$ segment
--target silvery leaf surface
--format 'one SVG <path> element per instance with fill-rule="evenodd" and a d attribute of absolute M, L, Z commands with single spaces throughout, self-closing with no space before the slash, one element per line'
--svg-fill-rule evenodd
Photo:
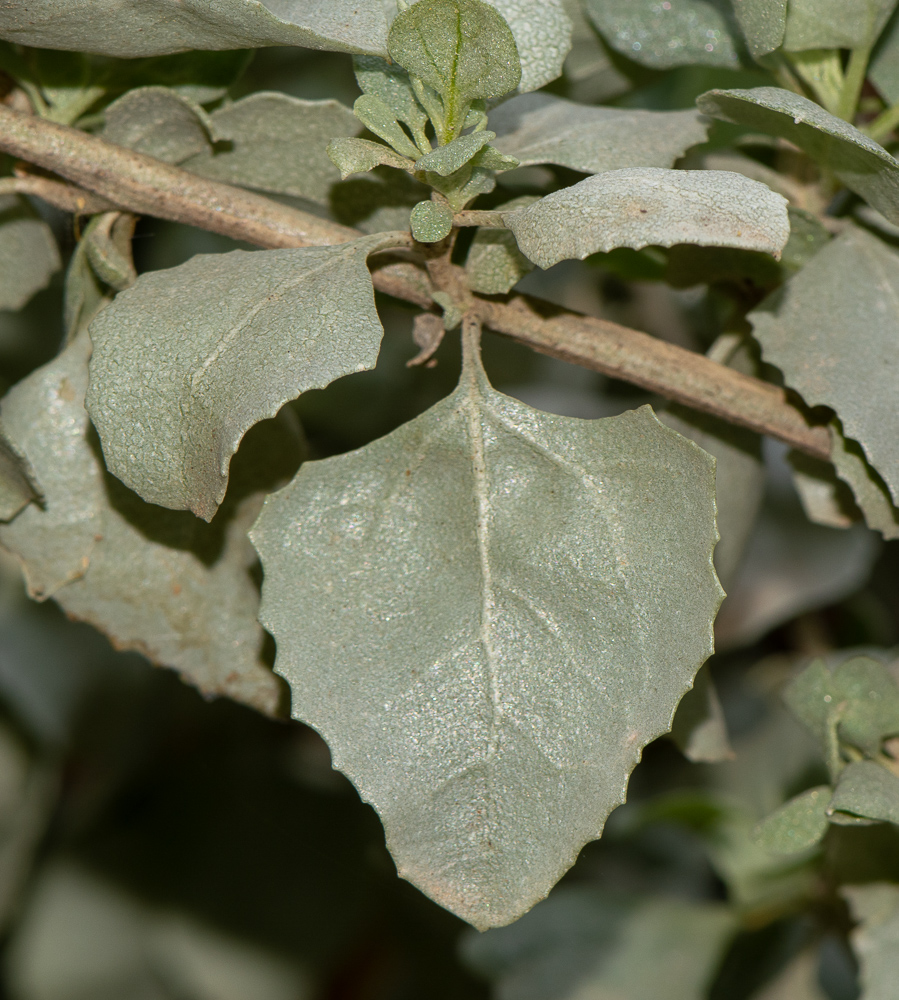
<path fill-rule="evenodd" d="M 210 149 L 212 140 L 216 138 L 209 117 L 198 105 L 171 89 L 159 86 L 150 86 L 131 90 L 111 104 L 104 112 L 104 126 L 100 134 L 108 141 L 173 164 L 179 164 L 191 157 Z"/>
<path fill-rule="evenodd" d="M 899 289 L 899 258 L 882 241 L 862 230 L 850 229 L 829 243 L 795 276 L 749 315 L 755 337 L 761 345 L 764 359 L 782 370 L 788 386 L 798 391 L 809 406 L 826 405 L 837 412 L 845 436 L 859 442 L 867 459 L 887 484 L 894 504 L 899 502 L 899 447 L 893 402 L 895 365 L 899 364 L 899 318 L 895 305 Z"/>
<path fill-rule="evenodd" d="M 120 57 L 151 56 L 198 49 L 221 50 L 290 45 L 344 52 L 384 54 L 386 39 L 386 19 L 382 0 L 331 0 L 299 4 L 292 0 L 169 0 L 85 0 L 11 0 L 0 7 L 0 38 L 27 46 L 88 52 Z"/>
<path fill-rule="evenodd" d="M 214 111 L 209 118 L 217 134 L 229 139 L 229 149 L 218 151 L 207 148 L 184 162 L 184 168 L 214 179 L 272 192 L 302 197 L 321 204 L 327 204 L 331 185 L 339 180 L 339 173 L 327 155 L 326 149 L 330 139 L 356 135 L 361 128 L 351 110 L 336 100 L 309 101 L 274 92 L 259 92 Z"/>
<path fill-rule="evenodd" d="M 517 46 L 521 67 L 521 79 L 517 88 L 523 93 L 536 90 L 560 76 L 566 56 L 571 49 L 572 23 L 565 10 L 564 0 L 486 0 L 495 7 L 509 25 Z"/>
<path fill-rule="evenodd" d="M 784 49 L 788 51 L 801 51 L 814 49 L 857 48 L 873 42 L 880 33 L 896 5 L 896 0 L 790 0 L 783 42 Z"/>
<path fill-rule="evenodd" d="M 148 502 L 175 509 L 189 509 L 209 521 L 225 495 L 230 460 L 246 431 L 307 389 L 323 387 L 343 375 L 375 366 L 383 331 L 377 315 L 366 257 L 385 242 L 385 236 L 370 236 L 344 244 L 323 247 L 200 255 L 173 269 L 146 273 L 94 319 L 89 329 L 94 345 L 87 405 L 99 433 L 109 470 Z"/>
<path fill-rule="evenodd" d="M 739 68 L 738 44 L 739 30 L 734 22 L 730 0 L 680 0 L 676 3 L 664 4 L 655 0 L 585 0 L 584 6 L 588 16 L 605 40 L 613 49 L 642 64 L 658 69 L 693 64 Z"/>
<path fill-rule="evenodd" d="M 662 112 L 587 106 L 543 93 L 517 96 L 490 112 L 489 125 L 498 134 L 494 144 L 501 152 L 516 157 L 523 166 L 551 163 L 590 173 L 629 167 L 670 167 L 691 146 L 705 141 L 707 129 L 696 111 Z"/>
<path fill-rule="evenodd" d="M 357 452 L 305 465 L 290 485 L 270 498 L 251 533 L 265 570 L 261 619 L 279 644 L 276 668 L 292 685 L 294 715 L 316 728 L 328 742 L 335 762 L 379 812 L 399 872 L 441 904 L 480 928 L 509 923 L 543 897 L 573 862 L 584 843 L 599 836 L 608 813 L 624 799 L 627 780 L 645 745 L 670 727 L 673 711 L 711 650 L 711 625 L 722 595 L 710 561 L 715 540 L 713 462 L 696 446 L 659 424 L 649 407 L 593 422 L 544 414 L 494 391 L 469 355 L 458 390 L 420 417 Z"/>
<path fill-rule="evenodd" d="M 0 309 L 17 310 L 26 304 L 36 292 L 47 286 L 53 273 L 61 267 L 61 261 L 57 245 L 50 228 L 23 199 L 14 196 L 0 196 Z"/>
<path fill-rule="evenodd" d="M 177 669 L 184 679 L 209 695 L 224 694 L 270 714 L 278 710 L 281 698 L 279 681 L 258 658 L 264 636 L 255 618 L 259 597 L 248 571 L 254 557 L 245 533 L 261 502 L 261 495 L 246 495 L 215 525 L 206 525 L 186 513 L 165 511 L 144 503 L 105 472 L 98 444 L 83 406 L 90 341 L 83 333 L 62 354 L 15 386 L 3 401 L 4 426 L 32 465 L 44 491 L 43 506 L 29 505 L 8 525 L 0 525 L 0 543 L 20 559 L 32 597 L 53 596 L 69 615 L 99 627 L 119 648 L 136 649 L 156 663 Z"/>
<path fill-rule="evenodd" d="M 751 54 L 757 58 L 773 51 L 782 45 L 786 27 L 787 0 L 738 0 L 733 5 L 735 14 Z"/>
<path fill-rule="evenodd" d="M 607 252 L 617 247 L 670 246 L 684 242 L 707 246 L 725 246 L 762 251 L 778 257 L 790 234 L 785 199 L 760 183 L 727 171 L 692 171 L 655 168 L 632 168 L 604 172 L 555 192 L 528 207 L 509 213 L 504 220 L 525 256 L 544 269 L 566 258 L 583 259 L 595 252 Z"/>
<path fill-rule="evenodd" d="M 800 95 L 774 87 L 759 87 L 747 90 L 712 90 L 697 98 L 697 106 L 704 114 L 786 139 L 800 147 L 823 168 L 832 172 L 848 187 L 866 200 L 892 222 L 899 222 L 899 162 L 885 149 L 846 121 L 831 114 L 815 103 Z"/>

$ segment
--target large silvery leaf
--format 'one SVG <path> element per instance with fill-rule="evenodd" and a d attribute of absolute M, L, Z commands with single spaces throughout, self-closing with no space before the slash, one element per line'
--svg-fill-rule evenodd
<path fill-rule="evenodd" d="M 279 643 L 276 669 L 292 683 L 294 714 L 319 730 L 330 745 L 334 761 L 380 813 L 399 872 L 444 906 L 481 928 L 509 923 L 544 896 L 574 860 L 584 843 L 599 836 L 608 813 L 624 799 L 627 780 L 645 745 L 669 728 L 675 706 L 712 648 L 710 627 L 722 595 L 710 561 L 714 540 L 714 463 L 696 446 L 659 424 L 649 407 L 597 422 L 550 416 L 492 390 L 478 364 L 469 355 L 458 390 L 427 413 L 357 452 L 307 465 L 287 488 L 269 498 L 251 534 L 266 570 L 261 618 Z"/>
<path fill-rule="evenodd" d="M 774 87 L 760 87 L 747 90 L 711 90 L 697 99 L 697 107 L 705 114 L 787 139 L 804 150 L 825 169 L 834 173 L 846 186 L 860 195 L 892 222 L 899 222 L 899 163 L 885 149 L 847 122 L 831 114 L 815 103 L 797 94 Z"/>
<path fill-rule="evenodd" d="M 800 51 L 813 49 L 856 48 L 872 43 L 880 33 L 896 4 L 896 0 L 790 0 L 783 46 L 788 51 Z"/>
<path fill-rule="evenodd" d="M 259 92 L 213 112 L 210 118 L 215 132 L 229 140 L 227 150 L 215 151 L 207 147 L 182 164 L 186 169 L 223 181 L 273 192 L 303 197 L 319 203 L 327 204 L 330 186 L 340 179 L 340 174 L 327 155 L 326 148 L 330 139 L 356 135 L 361 128 L 351 110 L 335 100 L 308 101 L 273 92 Z"/>
<path fill-rule="evenodd" d="M 521 77 L 518 87 L 521 92 L 530 92 L 538 89 L 561 75 L 564 61 L 571 47 L 572 23 L 564 8 L 564 0 L 488 0 L 501 14 L 510 27 L 517 46 L 521 67 Z"/>
<path fill-rule="evenodd" d="M 585 9 L 596 28 L 611 47 L 640 63 L 659 69 L 695 64 L 736 68 L 739 64 L 737 40 L 739 36 L 728 0 L 679 0 L 675 3 L 662 3 L 657 0 L 585 0 Z"/>
<path fill-rule="evenodd" d="M 24 200 L 15 196 L 0 196 L 0 309 L 20 309 L 38 291 L 47 285 L 52 274 L 61 267 L 60 255 L 50 227 L 34 213 Z"/>
<path fill-rule="evenodd" d="M 73 50 L 123 57 L 158 55 L 196 49 L 222 50 L 277 45 L 291 45 L 346 52 L 383 54 L 386 24 L 383 0 L 316 0 L 300 3 L 288 0 L 153 0 L 69 0 L 63 5 L 54 0 L 11 0 L 0 7 L 0 37 L 27 46 Z"/>
<path fill-rule="evenodd" d="M 862 988 L 862 1000 L 894 1000 L 896 983 L 899 977 L 899 885 L 884 883 L 875 883 L 870 885 L 846 887 L 842 890 L 849 902 L 854 920 L 860 922 L 851 935 L 852 946 L 860 964 L 860 984 Z"/>
<path fill-rule="evenodd" d="M 110 142 L 129 148 L 172 164 L 177 164 L 208 149 L 214 136 L 209 119 L 201 107 L 168 87 L 151 86 L 131 90 L 105 109 L 102 136 Z"/>
<path fill-rule="evenodd" d="M 799 392 L 809 406 L 826 405 L 836 411 L 846 436 L 859 442 L 868 460 L 888 485 L 894 503 L 899 503 L 899 446 L 897 442 L 895 409 L 892 399 L 895 389 L 894 369 L 899 362 L 899 315 L 895 306 L 899 289 L 899 259 L 882 241 L 862 230 L 850 229 L 828 244 L 796 275 L 749 316 L 766 361 L 782 369 L 787 385 Z"/>
<path fill-rule="evenodd" d="M 778 256 L 789 238 L 790 230 L 785 199 L 760 183 L 728 171 L 678 171 L 658 168 L 632 168 L 605 172 L 553 193 L 530 206 L 504 215 L 505 224 L 512 230 L 523 254 L 544 269 L 566 258 L 582 259 L 595 252 L 606 252 L 617 247 L 670 246 L 684 242 L 707 246 L 727 246 L 766 252 Z"/>
<path fill-rule="evenodd" d="M 224 694 L 273 714 L 280 705 L 279 681 L 258 659 L 264 636 L 255 619 L 259 596 L 248 572 L 254 556 L 245 533 L 261 502 L 260 496 L 247 496 L 214 525 L 206 525 L 184 512 L 173 513 L 146 505 L 105 472 L 99 450 L 83 405 L 90 341 L 83 333 L 58 357 L 15 386 L 3 401 L 4 425 L 39 477 L 44 495 L 42 505 L 30 504 L 8 525 L 0 525 L 0 543 L 14 553 L 22 564 L 32 597 L 54 596 L 70 616 L 92 623 L 106 633 L 119 648 L 137 649 L 156 663 L 177 669 L 186 680 L 207 694 Z"/>
<path fill-rule="evenodd" d="M 176 268 L 146 274 L 97 316 L 89 328 L 94 345 L 88 407 L 99 433 L 109 470 L 149 502 L 175 509 L 189 509 L 209 521 L 224 497 L 230 460 L 246 430 L 307 389 L 321 387 L 346 374 L 375 367 L 382 334 L 366 259 L 387 237 L 373 236 L 334 246 L 197 256 Z"/>
<path fill-rule="evenodd" d="M 787 0 L 738 0 L 733 4 L 735 14 L 751 54 L 757 58 L 771 52 L 780 47 L 783 41 L 786 25 Z"/>
<path fill-rule="evenodd" d="M 589 173 L 629 167 L 669 167 L 691 146 L 705 141 L 707 129 L 695 111 L 661 112 L 586 106 L 547 94 L 522 94 L 490 112 L 490 127 L 498 134 L 494 144 L 501 152 L 515 157 L 524 165 L 552 163 Z"/>

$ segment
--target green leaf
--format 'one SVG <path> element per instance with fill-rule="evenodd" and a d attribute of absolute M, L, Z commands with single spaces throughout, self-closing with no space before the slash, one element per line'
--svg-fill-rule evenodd
<path fill-rule="evenodd" d="M 707 129 L 696 111 L 663 112 L 586 106 L 544 93 L 516 96 L 490 113 L 490 126 L 497 134 L 496 149 L 518 159 L 523 166 L 551 163 L 590 173 L 635 166 L 669 167 L 691 146 L 705 141 Z"/>
<path fill-rule="evenodd" d="M 258 189 L 305 198 L 320 204 L 328 204 L 330 188 L 338 179 L 338 173 L 325 151 L 331 138 L 354 135 L 360 130 L 351 110 L 336 100 L 309 101 L 274 92 L 259 92 L 212 112 L 210 118 L 217 135 L 229 139 L 228 148 L 223 150 L 208 149 L 183 162 L 184 168 L 214 179 Z"/>
<path fill-rule="evenodd" d="M 704 1000 L 735 926 L 734 915 L 720 903 L 698 903 L 660 896 L 653 898 L 621 897 L 585 885 L 560 889 L 513 926 L 463 938 L 463 959 L 476 971 L 496 982 L 495 995 L 507 1000 L 656 1000 Z"/>
<path fill-rule="evenodd" d="M 874 52 L 869 68 L 868 77 L 889 105 L 899 102 L 899 16 L 894 16 L 886 28 Z"/>
<path fill-rule="evenodd" d="M 7 438 L 2 426 L 0 424 L 0 521 L 8 521 L 15 517 L 31 501 L 41 498 L 33 474 L 24 458 Z"/>
<path fill-rule="evenodd" d="M 251 533 L 265 569 L 262 619 L 279 644 L 276 668 L 293 686 L 293 711 L 327 738 L 335 762 L 379 812 L 400 873 L 446 907 L 481 928 L 510 922 L 545 895 L 624 797 L 627 778 L 647 743 L 669 728 L 674 708 L 712 648 L 710 626 L 722 594 L 710 564 L 714 541 L 713 464 L 696 446 L 660 425 L 647 406 L 607 420 L 587 421 L 547 415 L 492 390 L 466 339 L 467 360 L 458 390 L 426 413 L 362 450 L 305 466 L 290 486 L 270 498 Z"/>
<path fill-rule="evenodd" d="M 408 125 L 415 135 L 422 134 L 429 117 L 416 98 L 407 72 L 400 66 L 375 56 L 355 56 L 353 62 L 356 80 L 363 93 L 377 97 L 388 107 L 398 120 Z"/>
<path fill-rule="evenodd" d="M 121 212 L 100 213 L 92 220 L 84 234 L 82 241 L 87 258 L 92 268 L 105 284 L 118 292 L 131 286 L 136 280 L 136 269 L 133 261 L 131 243 L 137 219 L 133 214 Z"/>
<path fill-rule="evenodd" d="M 842 813 L 878 821 L 886 821 L 899 825 L 899 778 L 884 767 L 872 761 L 863 760 L 849 764 L 841 774 L 829 806 L 829 813 Z"/>
<path fill-rule="evenodd" d="M 507 230 L 478 227 L 469 250 L 465 266 L 470 289 L 480 294 L 503 294 L 509 291 L 522 277 L 533 269 L 533 265 L 519 250 L 513 234 Z M 536 196 L 523 196 L 499 206 L 504 210 L 510 210 L 530 204 L 537 200 Z"/>
<path fill-rule="evenodd" d="M 850 124 L 831 114 L 813 102 L 797 94 L 774 87 L 759 87 L 748 90 L 712 90 L 697 98 L 697 107 L 704 114 L 789 140 L 807 153 L 824 169 L 832 172 L 849 188 L 861 196 L 891 221 L 899 223 L 899 163 L 882 147 Z"/>
<path fill-rule="evenodd" d="M 342 180 L 353 174 L 370 171 L 376 166 L 383 165 L 409 171 L 414 170 L 414 162 L 401 156 L 385 145 L 368 140 L 352 138 L 331 139 L 326 148 L 327 155 L 340 171 Z"/>
<path fill-rule="evenodd" d="M 0 309 L 17 310 L 26 304 L 36 292 L 46 287 L 53 273 L 60 268 L 61 262 L 55 239 L 48 225 L 39 218 L 24 199 L 14 196 L 0 196 Z"/>
<path fill-rule="evenodd" d="M 218 50 L 255 48 L 264 46 L 287 45 L 344 52 L 383 54 L 386 29 L 384 6 L 381 0 L 330 0 L 326 3 L 300 5 L 279 0 L 184 0 L 174 5 L 168 0 L 141 0 L 138 6 L 119 0 L 67 0 L 62 6 L 55 0 L 8 0 L 0 11 L 0 36 L 21 45 L 53 49 L 63 49 L 123 57 L 160 55 L 195 49 Z"/>
<path fill-rule="evenodd" d="M 521 79 L 518 85 L 519 92 L 529 92 L 539 89 L 562 74 L 563 65 L 572 45 L 572 23 L 568 15 L 566 0 L 487 0 L 491 5 L 497 9 L 510 28 L 516 44 L 521 66 Z"/>
<path fill-rule="evenodd" d="M 445 135 L 444 141 L 457 137 L 462 128 L 469 107 L 473 99 L 501 97 L 516 88 L 521 78 L 521 67 L 514 37 L 508 25 L 492 6 L 477 0 L 420 0 L 397 16 L 390 28 L 388 39 L 388 51 L 392 59 L 436 92 L 443 102 L 445 122 L 434 126 Z"/>
<path fill-rule="evenodd" d="M 421 157 L 416 161 L 416 170 L 436 173 L 443 177 L 447 177 L 459 170 L 486 146 L 495 137 L 495 133 L 486 130 L 461 136 Z"/>
<path fill-rule="evenodd" d="M 733 22 L 729 0 L 680 0 L 666 5 L 655 0 L 585 0 L 585 11 L 610 47 L 640 63 L 658 69 L 694 64 L 739 68 L 738 33 Z"/>
<path fill-rule="evenodd" d="M 729 739 L 723 709 L 708 667 L 704 666 L 697 675 L 693 686 L 679 703 L 672 725 L 671 738 L 689 761 L 715 763 L 732 759 L 734 755 Z"/>
<path fill-rule="evenodd" d="M 3 422 L 11 438 L 31 463 L 44 491 L 44 505 L 26 507 L 10 524 L 0 526 L 0 542 L 21 560 L 31 595 L 42 599 L 52 595 L 71 617 L 90 622 L 107 634 L 119 648 L 137 649 L 154 662 L 177 669 L 185 679 L 207 694 L 225 694 L 270 714 L 279 710 L 281 695 L 278 679 L 258 659 L 264 635 L 256 622 L 257 592 L 248 571 L 254 556 L 244 533 L 261 505 L 260 493 L 236 500 L 215 525 L 206 525 L 188 514 L 167 512 L 143 503 L 106 473 L 83 405 L 90 340 L 82 334 L 57 358 L 16 385 L 2 401 Z M 276 485 L 267 470 L 267 486 Z"/>
<path fill-rule="evenodd" d="M 107 140 L 172 164 L 179 164 L 193 156 L 210 149 L 212 141 L 219 138 L 208 116 L 197 104 L 166 87 L 151 86 L 132 90 L 111 104 L 105 111 L 105 123 L 101 135 Z"/>
<path fill-rule="evenodd" d="M 759 823 L 754 832 L 754 840 L 769 853 L 787 855 L 806 851 L 821 841 L 829 826 L 826 810 L 833 792 L 830 786 L 823 785 L 808 790 L 793 798 Z"/>
<path fill-rule="evenodd" d="M 825 405 L 836 411 L 846 436 L 859 442 L 868 461 L 886 482 L 894 503 L 899 502 L 899 442 L 893 430 L 896 421 L 891 396 L 894 388 L 893 367 L 899 363 L 899 317 L 894 306 L 899 290 L 899 257 L 881 241 L 863 230 L 849 229 L 824 247 L 803 269 L 748 316 L 755 336 L 761 345 L 764 359 L 782 370 L 787 385 L 799 393 L 809 406 Z"/>
<path fill-rule="evenodd" d="M 674 171 L 659 168 L 634 168 L 604 172 L 549 195 L 533 205 L 508 214 L 504 222 L 512 230 L 524 255 L 544 269 L 566 258 L 583 259 L 592 253 L 624 246 L 638 249 L 649 245 L 670 246 L 683 242 L 709 246 L 730 246 L 763 251 L 778 257 L 790 235 L 785 199 L 761 184 L 729 171 Z"/>
<path fill-rule="evenodd" d="M 100 279 L 90 262 L 88 254 L 89 245 L 88 241 L 93 229 L 102 224 L 104 216 L 100 215 L 91 220 L 74 250 L 65 276 L 63 318 L 66 342 L 71 342 L 80 331 L 86 327 L 98 312 L 112 301 L 112 292 Z"/>
<path fill-rule="evenodd" d="M 94 345 L 88 407 L 99 433 L 109 470 L 149 502 L 175 509 L 189 509 L 209 521 L 224 497 L 230 460 L 246 430 L 307 389 L 325 386 L 340 376 L 374 367 L 382 335 L 365 258 L 391 240 L 374 235 L 337 246 L 201 255 L 176 268 L 144 274 L 95 319 L 89 328 Z"/>
<path fill-rule="evenodd" d="M 787 0 L 737 0 L 733 5 L 734 11 L 750 52 L 755 59 L 771 52 L 780 47 L 783 41 L 786 25 Z"/>
<path fill-rule="evenodd" d="M 416 240 L 423 243 L 436 243 L 448 236 L 452 229 L 453 221 L 453 211 L 448 205 L 429 200 L 419 202 L 413 207 L 410 218 L 411 231 Z"/>
<path fill-rule="evenodd" d="M 880 33 L 896 5 L 896 0 L 790 0 L 783 47 L 788 51 L 799 51 L 812 49 L 859 48 L 873 42 Z"/>
<path fill-rule="evenodd" d="M 831 457 L 837 474 L 842 481 L 850 487 L 852 495 L 868 526 L 880 532 L 886 540 L 899 538 L 899 511 L 891 500 L 889 491 L 881 476 L 869 464 L 860 445 L 843 435 L 838 420 L 834 419 L 829 426 L 832 443 Z"/>
<path fill-rule="evenodd" d="M 421 152 L 399 124 L 394 113 L 378 96 L 364 94 L 355 101 L 353 110 L 354 116 L 372 132 L 391 146 L 401 155 L 415 160 L 419 158 Z"/>
<path fill-rule="evenodd" d="M 854 920 L 861 923 L 851 933 L 852 946 L 860 964 L 860 984 L 862 991 L 862 1000 L 893 1000 L 899 969 L 899 953 L 896 946 L 899 941 L 899 885 L 884 883 L 875 883 L 869 885 L 845 887 L 841 891 L 848 899 Z"/>

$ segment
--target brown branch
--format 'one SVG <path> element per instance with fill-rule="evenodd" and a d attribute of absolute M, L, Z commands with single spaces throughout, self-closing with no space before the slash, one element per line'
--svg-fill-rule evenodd
<path fill-rule="evenodd" d="M 17 175 L 17 176 L 0 178 L 0 195 L 15 194 L 22 194 L 35 196 L 52 205 L 72 214 L 83 215 L 94 214 L 116 208 L 108 200 L 83 189 L 49 178 L 28 174 Z"/>
<path fill-rule="evenodd" d="M 610 322 L 556 309 L 526 295 L 512 295 L 505 300 L 476 298 L 473 310 L 485 325 L 539 351 L 643 387 L 688 406 L 779 439 L 818 458 L 830 458 L 830 442 L 826 428 L 809 426 L 801 412 L 787 401 L 784 391 L 760 380 L 746 376 L 695 353 Z M 126 210 L 188 224 L 267 248 L 336 244 L 359 237 L 357 231 L 280 204 L 271 199 L 196 175 L 109 143 L 87 133 L 29 116 L 0 105 L 0 149 L 52 172 Z M 411 263 L 375 263 L 372 277 L 378 290 L 424 307 L 431 301 L 425 273 Z"/>

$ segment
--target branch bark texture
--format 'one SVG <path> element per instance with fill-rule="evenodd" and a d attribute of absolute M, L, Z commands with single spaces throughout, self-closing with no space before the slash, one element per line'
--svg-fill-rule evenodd
<path fill-rule="evenodd" d="M 472 311 L 485 326 L 547 354 L 631 383 L 698 410 L 773 437 L 820 459 L 830 459 L 830 437 L 825 427 L 811 426 L 779 387 L 734 371 L 698 354 L 608 321 L 562 310 L 525 295 L 515 294 L 499 299 L 475 298 Z M 337 244 L 360 237 L 358 231 L 281 204 L 269 198 L 193 174 L 150 157 L 114 145 L 87 133 L 21 113 L 0 104 L 0 149 L 55 174 L 124 210 L 187 224 L 266 248 Z M 411 262 L 386 262 L 373 266 L 374 287 L 387 294 L 426 307 L 431 303 L 425 272 Z"/>

